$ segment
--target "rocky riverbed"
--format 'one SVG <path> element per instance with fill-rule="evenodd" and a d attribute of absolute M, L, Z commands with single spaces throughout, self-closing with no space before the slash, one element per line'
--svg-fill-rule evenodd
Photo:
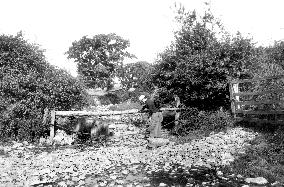
<path fill-rule="evenodd" d="M 250 145 L 246 142 L 253 139 L 257 134 L 253 132 L 249 132 L 242 128 L 233 128 L 226 131 L 227 132 L 212 133 L 207 137 L 194 140 L 188 143 L 178 145 L 173 142 L 165 146 L 150 150 L 146 149 L 147 140 L 144 139 L 140 129 L 133 126 L 129 126 L 121 124 L 117 124 L 114 128 L 115 134 L 107 143 L 96 146 L 79 145 L 55 147 L 46 147 L 29 144 L 25 142 L 2 146 L 0 154 L 0 186 L 129 186 L 235 186 L 272 186 L 265 178 L 255 178 L 249 179 L 235 173 L 222 173 L 221 166 L 230 164 L 238 155 L 245 154 L 246 147 Z"/>

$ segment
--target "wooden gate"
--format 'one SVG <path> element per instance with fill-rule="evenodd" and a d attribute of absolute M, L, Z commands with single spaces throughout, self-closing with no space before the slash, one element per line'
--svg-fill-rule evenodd
<path fill-rule="evenodd" d="M 241 120 L 250 121 L 255 121 L 267 123 L 280 123 L 284 122 L 284 74 L 279 76 L 267 77 L 263 78 L 249 79 L 238 80 L 234 80 L 229 83 L 230 89 L 231 108 L 234 118 Z"/>
<path fill-rule="evenodd" d="M 65 116 L 63 117 L 70 116 L 94 116 L 100 117 L 105 116 L 112 116 L 126 114 L 134 114 L 139 112 L 139 110 L 137 109 L 130 109 L 132 110 L 116 111 L 98 111 L 100 112 L 94 111 L 59 111 L 51 110 L 50 113 L 50 137 L 51 141 L 54 137 L 55 135 L 55 126 L 56 116 Z M 175 124 L 177 122 L 180 115 L 180 111 L 184 108 L 180 108 L 176 107 L 177 108 L 160 108 L 160 111 L 175 111 Z M 44 112 L 43 123 L 43 124 L 48 123 L 48 120 L 49 110 L 46 108 Z M 178 107 L 179 105 L 179 101 L 177 105 Z"/>

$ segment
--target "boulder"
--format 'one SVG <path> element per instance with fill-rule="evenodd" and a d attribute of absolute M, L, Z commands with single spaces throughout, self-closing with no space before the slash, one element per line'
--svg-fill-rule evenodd
<path fill-rule="evenodd" d="M 148 138 L 148 146 L 154 148 L 164 146 L 169 144 L 170 143 L 169 139 L 159 138 Z"/>
<path fill-rule="evenodd" d="M 263 184 L 267 184 L 268 182 L 265 178 L 261 177 L 258 177 L 254 178 L 247 178 L 246 177 L 245 182 L 249 183 L 260 184 L 260 185 Z"/>

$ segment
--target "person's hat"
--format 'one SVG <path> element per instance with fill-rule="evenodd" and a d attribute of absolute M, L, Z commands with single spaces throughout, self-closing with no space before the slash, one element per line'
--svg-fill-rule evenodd
<path fill-rule="evenodd" d="M 139 101 L 145 101 L 147 99 L 145 95 L 141 95 L 140 97 L 139 95 Z"/>

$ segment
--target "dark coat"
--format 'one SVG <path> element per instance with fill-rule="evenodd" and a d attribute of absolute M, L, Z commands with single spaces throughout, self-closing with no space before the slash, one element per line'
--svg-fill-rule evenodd
<path fill-rule="evenodd" d="M 145 111 L 143 110 L 148 109 L 149 111 L 149 115 L 152 115 L 154 113 L 159 112 L 159 107 L 158 103 L 151 99 L 147 99 L 144 106 L 142 107 L 141 111 Z"/>

